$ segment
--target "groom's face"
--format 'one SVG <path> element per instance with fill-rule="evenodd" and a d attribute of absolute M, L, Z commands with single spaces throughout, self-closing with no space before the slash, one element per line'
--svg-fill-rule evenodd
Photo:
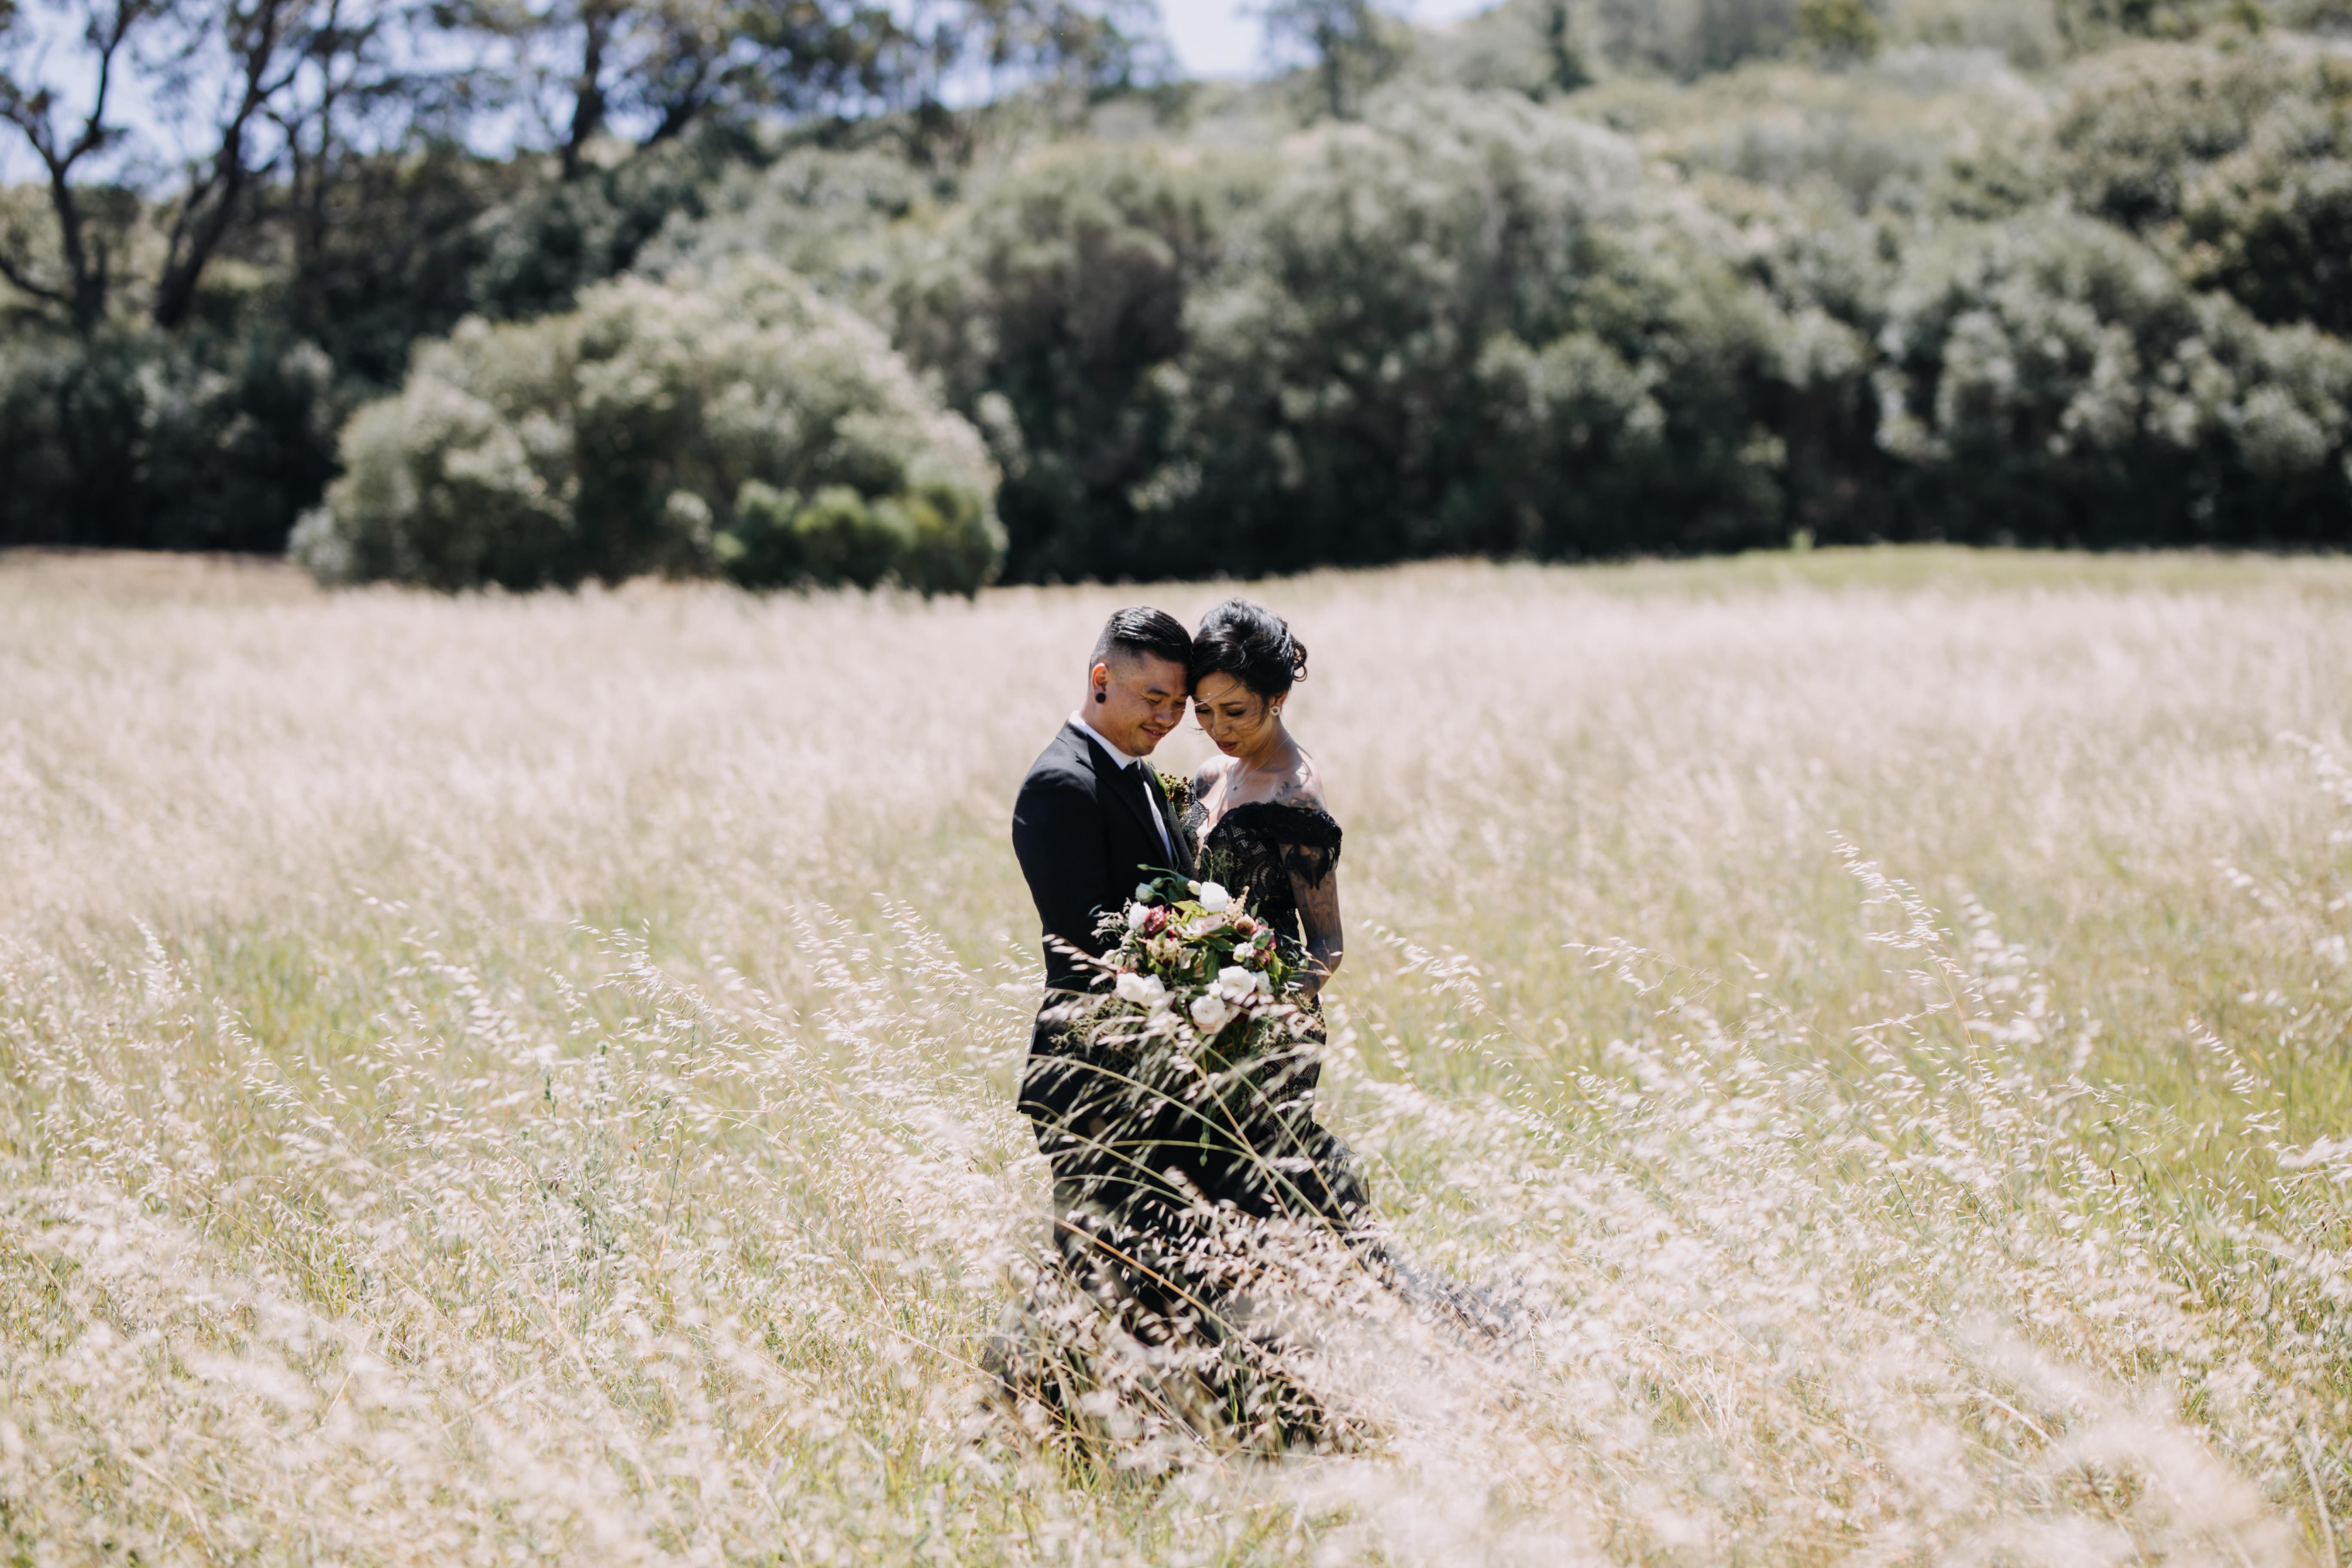
<path fill-rule="evenodd" d="M 1097 732 L 1133 756 L 1147 756 L 1182 719 L 1187 702 L 1188 673 L 1182 665 L 1147 654 L 1121 655 L 1116 652 L 1106 661 L 1094 666 L 1089 694 L 1100 700 L 1089 703 L 1088 721 Z"/>

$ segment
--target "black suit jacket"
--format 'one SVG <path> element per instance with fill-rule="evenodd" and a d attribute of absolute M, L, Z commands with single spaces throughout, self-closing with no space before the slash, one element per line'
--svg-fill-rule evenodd
<path fill-rule="evenodd" d="M 1061 1041 L 1049 1015 L 1068 992 L 1088 990 L 1088 971 L 1055 948 L 1054 938 L 1093 956 L 1107 951 L 1095 927 L 1103 913 L 1121 909 L 1139 882 L 1169 869 L 1192 876 L 1192 858 L 1168 803 L 1153 779 L 1149 787 L 1075 725 L 1066 722 L 1033 764 L 1017 796 L 1012 825 L 1013 843 L 1047 940 L 1045 959 L 1048 995 L 1033 1042 L 1029 1068 L 1024 1077 L 1021 1109 L 1042 1121 L 1067 1114 L 1069 1094 L 1056 1087 L 1062 1078 L 1039 1058 L 1062 1057 Z M 1168 828 L 1168 848 L 1151 823 L 1155 809 Z"/>

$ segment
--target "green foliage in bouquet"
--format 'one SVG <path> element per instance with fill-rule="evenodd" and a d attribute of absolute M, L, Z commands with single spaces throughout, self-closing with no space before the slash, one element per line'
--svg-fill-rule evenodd
<path fill-rule="evenodd" d="M 1187 1100 L 1237 1099 L 1209 1121 L 1234 1124 L 1253 1089 L 1253 1068 L 1306 1034 L 1309 1015 L 1286 996 L 1297 970 L 1285 957 L 1272 927 L 1253 915 L 1220 884 L 1167 877 L 1139 885 L 1123 912 L 1104 916 L 1104 931 L 1117 939 L 1100 964 L 1108 990 L 1097 1004 L 1093 1032 L 1098 1045 L 1134 1055 L 1133 1078 L 1147 1095 Z M 1189 1088 L 1170 1088 L 1170 1070 Z"/>
<path fill-rule="evenodd" d="M 1194 800 L 1192 785 L 1190 780 L 1162 770 L 1154 769 L 1158 780 L 1173 813 L 1181 818 L 1191 807 Z"/>
<path fill-rule="evenodd" d="M 1240 901 L 1216 882 L 1190 881 L 1171 876 L 1137 886 L 1136 898 L 1118 917 L 1119 942 L 1108 958 L 1115 980 L 1158 980 L 1161 986 L 1114 984 L 1117 995 L 1148 1008 L 1159 1005 L 1161 997 L 1187 1002 L 1189 1013 L 1202 1030 L 1214 1035 L 1225 1023 L 1213 1008 L 1192 1013 L 1188 1005 L 1202 995 L 1221 995 L 1233 1005 L 1227 1013 L 1236 1016 L 1250 996 L 1277 998 L 1296 971 L 1284 958 L 1272 926 L 1250 914 Z"/>
<path fill-rule="evenodd" d="M 1103 991 L 1088 1007 L 1087 1032 L 1098 1064 L 1124 1084 L 1122 1113 L 1139 1127 L 1156 1127 L 1155 1142 L 1192 1143 L 1214 1161 L 1259 1161 L 1297 1141 L 1276 1102 L 1309 1035 L 1313 1016 L 1288 997 L 1294 969 L 1270 928 L 1218 883 L 1167 876 L 1138 886 L 1124 910 L 1104 916 L 1103 931 L 1115 942 L 1098 965 Z"/>

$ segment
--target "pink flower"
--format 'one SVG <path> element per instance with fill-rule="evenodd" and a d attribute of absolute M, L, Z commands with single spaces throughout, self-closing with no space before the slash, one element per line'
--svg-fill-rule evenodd
<path fill-rule="evenodd" d="M 1169 922 L 1169 912 L 1165 905 L 1151 907 L 1145 915 L 1139 928 L 1141 934 L 1148 938 L 1158 934 L 1166 929 Z"/>
<path fill-rule="evenodd" d="M 1233 920 L 1233 928 L 1238 935 L 1246 938 L 1254 937 L 1259 930 L 1258 923 L 1250 916 L 1243 915 Z"/>

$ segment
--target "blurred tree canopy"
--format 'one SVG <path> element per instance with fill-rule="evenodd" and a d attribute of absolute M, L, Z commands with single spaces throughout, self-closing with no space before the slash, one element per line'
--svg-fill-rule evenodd
<path fill-rule="evenodd" d="M 303 515 L 304 555 L 325 574 L 525 584 L 649 570 L 968 589 L 998 569 L 1018 580 L 1260 572 L 1466 552 L 1558 557 L 1737 548 L 1809 538 L 2346 546 L 2352 527 L 2352 0 L 1511 0 L 1450 29 L 1420 31 L 1369 0 L 1265 6 L 1268 59 L 1296 68 L 1257 85 L 1176 80 L 1145 0 L 19 0 L 0 5 L 0 120 L 16 184 L 0 189 L 0 540 L 278 550 Z M 693 332 L 711 334 L 709 376 L 684 381 Z"/>

